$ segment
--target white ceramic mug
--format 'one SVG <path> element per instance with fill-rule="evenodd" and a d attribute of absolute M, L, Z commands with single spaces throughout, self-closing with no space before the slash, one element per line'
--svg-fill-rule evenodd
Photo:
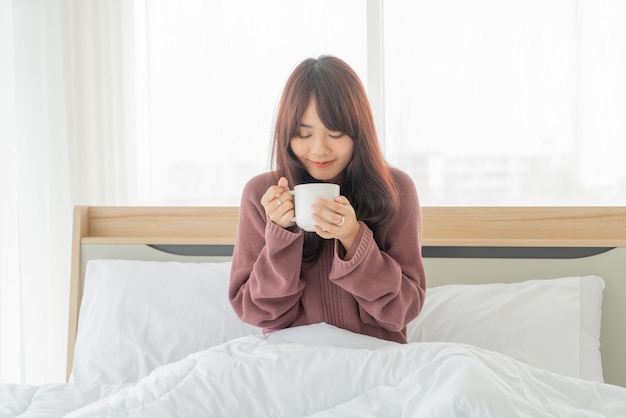
<path fill-rule="evenodd" d="M 294 220 L 299 227 L 308 232 L 314 232 L 316 223 L 312 217 L 313 212 L 312 205 L 316 204 L 316 199 L 320 197 L 331 201 L 340 195 L 340 185 L 329 183 L 307 183 L 301 184 L 295 186 L 293 191 L 289 191 L 294 195 L 295 216 Z"/>

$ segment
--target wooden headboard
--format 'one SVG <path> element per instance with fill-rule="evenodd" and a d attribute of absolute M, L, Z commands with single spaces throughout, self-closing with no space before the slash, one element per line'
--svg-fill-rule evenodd
<path fill-rule="evenodd" d="M 463 276 L 464 283 L 480 283 L 503 279 L 505 275 L 512 281 L 520 281 L 543 275 L 547 278 L 562 275 L 576 275 L 597 274 L 604 278 L 607 286 L 604 293 L 602 321 L 602 352 L 606 382 L 626 386 L 626 334 L 621 330 L 626 317 L 626 304 L 622 302 L 626 295 L 626 207 L 423 207 L 422 211 L 423 219 L 423 251 L 429 287 L 456 282 Z M 146 245 L 234 246 L 239 211 L 237 207 L 113 207 L 77 206 L 74 213 L 67 368 L 68 378 L 71 372 L 77 328 L 87 247 Z M 546 265 L 537 262 L 528 268 L 520 268 L 519 260 L 542 257 L 552 249 L 558 249 L 561 254 L 568 249 L 584 249 L 583 253 L 575 256 L 575 261 Z M 504 270 L 468 272 L 462 265 L 467 258 L 491 259 L 494 250 L 499 253 L 495 257 L 514 260 Z M 479 249 L 479 253 L 470 255 L 463 251 Z M 591 257 L 590 253 L 602 253 L 601 258 Z M 558 254 L 557 258 L 571 258 Z"/>

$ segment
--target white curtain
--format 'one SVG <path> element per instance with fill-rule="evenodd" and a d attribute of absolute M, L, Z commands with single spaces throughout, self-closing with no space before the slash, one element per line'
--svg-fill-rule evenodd
<path fill-rule="evenodd" d="M 136 5 L 137 139 L 137 161 L 131 165 L 129 196 L 138 204 L 205 204 L 238 205 L 242 187 L 249 178 L 269 168 L 269 148 L 274 114 L 281 90 L 290 72 L 303 59 L 323 54 L 334 54 L 348 61 L 368 85 L 368 47 L 367 26 L 368 2 L 361 0 L 210 0 L 135 0 Z"/>
<path fill-rule="evenodd" d="M 2 171 L 1 182 L 3 203 L 0 207 L 0 220 L 2 227 L 0 254 L 0 326 L 1 356 L 0 371 L 2 381 L 47 381 L 61 365 L 52 361 L 61 358 L 63 331 L 58 325 L 65 320 L 64 309 L 67 299 L 65 290 L 66 268 L 69 251 L 68 241 L 70 202 L 68 153 L 67 104 L 64 92 L 64 69 L 61 59 L 59 21 L 55 16 L 56 10 L 50 2 L 12 2 L 3 0 L 0 12 L 1 50 L 2 63 L 0 70 L 2 149 L 0 154 Z"/>
<path fill-rule="evenodd" d="M 128 34 L 125 24 L 132 22 L 132 14 L 124 13 L 125 1 L 0 0 L 0 166 L 2 170 L 0 178 L 0 315 L 0 381 L 37 383 L 65 380 L 72 206 L 76 204 L 117 204 L 123 199 L 122 192 L 125 130 L 132 115 L 132 97 L 125 97 L 124 78 L 126 58 L 125 42 L 132 46 L 132 36 L 123 42 L 122 38 Z"/>

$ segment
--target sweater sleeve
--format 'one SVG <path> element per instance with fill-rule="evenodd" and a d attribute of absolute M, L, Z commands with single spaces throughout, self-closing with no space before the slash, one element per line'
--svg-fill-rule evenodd
<path fill-rule="evenodd" d="M 260 202 L 262 195 L 272 183 L 266 174 L 252 178 L 244 188 L 240 209 L 237 235 L 233 255 L 229 291 L 229 299 L 235 311 L 242 320 L 256 326 L 269 329 L 280 329 L 290 326 L 298 316 L 300 307 L 300 299 L 304 290 L 304 282 L 300 279 L 303 239 L 303 231 L 292 232 L 276 225 L 267 218 L 263 207 Z"/>
<path fill-rule="evenodd" d="M 380 249 L 374 239 L 372 231 L 362 222 L 360 235 L 344 259 L 339 258 L 337 248 L 330 279 L 352 295 L 359 305 L 361 319 L 364 323 L 381 327 L 394 332 L 401 332 L 420 312 L 424 301 L 426 285 L 425 274 L 421 253 L 421 212 L 417 194 L 414 184 L 408 175 L 398 170 L 393 170 L 398 186 L 402 203 L 397 217 L 393 220 L 387 239 L 387 243 L 384 251 Z"/>

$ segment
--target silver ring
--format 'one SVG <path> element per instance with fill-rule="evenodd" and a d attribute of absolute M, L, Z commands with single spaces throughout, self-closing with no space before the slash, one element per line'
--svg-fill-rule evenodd
<path fill-rule="evenodd" d="M 345 217 L 342 216 L 341 221 L 338 223 L 336 223 L 336 226 L 341 226 L 343 225 L 345 221 Z"/>
<path fill-rule="evenodd" d="M 280 199 L 276 198 L 277 205 L 279 206 L 283 203 Z"/>

